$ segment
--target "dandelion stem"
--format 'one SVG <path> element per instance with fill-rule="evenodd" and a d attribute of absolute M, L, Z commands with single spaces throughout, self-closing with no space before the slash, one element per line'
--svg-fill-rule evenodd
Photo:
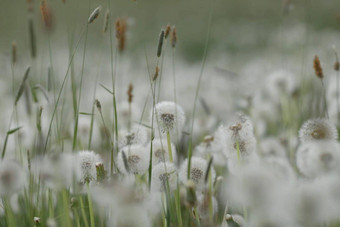
<path fill-rule="evenodd" d="M 168 130 L 167 132 L 167 141 L 169 156 L 169 160 L 172 164 L 173 161 L 173 158 L 171 144 L 170 132 Z"/>
<path fill-rule="evenodd" d="M 95 227 L 95 223 L 93 210 L 93 206 L 92 202 L 91 195 L 89 187 L 89 183 L 87 181 L 86 187 L 87 185 L 87 193 L 89 208 L 90 215 L 90 219 L 91 227 Z"/>

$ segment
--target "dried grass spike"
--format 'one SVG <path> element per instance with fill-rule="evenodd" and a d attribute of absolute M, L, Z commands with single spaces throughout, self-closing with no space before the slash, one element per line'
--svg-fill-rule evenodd
<path fill-rule="evenodd" d="M 158 78 L 159 72 L 159 68 L 160 67 L 156 66 L 155 71 L 155 73 L 153 77 L 153 81 L 154 81 Z"/>
<path fill-rule="evenodd" d="M 171 37 L 171 45 L 174 49 L 176 47 L 177 39 L 177 35 L 176 28 L 174 25 L 172 30 Z"/>
<path fill-rule="evenodd" d="M 49 30 L 52 28 L 52 14 L 51 10 L 47 5 L 45 0 L 42 0 L 40 4 L 40 9 L 42 17 L 42 19 L 44 23 L 46 29 Z"/>
<path fill-rule="evenodd" d="M 127 93 L 128 95 L 128 102 L 131 103 L 132 103 L 133 96 L 132 91 L 133 93 L 133 84 L 131 83 L 130 82 Z"/>
<path fill-rule="evenodd" d="M 94 10 L 90 15 L 88 19 L 88 24 L 92 23 L 96 18 L 98 18 L 100 12 L 102 8 L 103 7 L 99 6 L 98 7 L 94 9 Z"/>
<path fill-rule="evenodd" d="M 107 9 L 105 14 L 103 28 L 103 33 L 107 33 L 106 32 L 108 28 L 108 25 L 110 13 L 109 9 Z"/>
<path fill-rule="evenodd" d="M 162 28 L 160 35 L 159 34 L 159 39 L 157 51 L 157 57 L 160 57 L 162 52 L 163 43 L 164 41 L 165 32 Z"/>
<path fill-rule="evenodd" d="M 169 23 L 166 27 L 164 39 L 165 38 L 166 40 L 169 35 L 171 31 L 171 27 Z"/>
<path fill-rule="evenodd" d="M 118 48 L 121 53 L 125 48 L 126 34 L 125 36 L 126 30 L 126 21 L 127 20 L 118 18 L 116 21 L 115 26 L 116 33 L 116 37 L 118 41 Z"/>
<path fill-rule="evenodd" d="M 101 114 L 101 104 L 99 100 L 97 99 L 96 98 L 95 103 L 96 107 Z"/>
<path fill-rule="evenodd" d="M 315 72 L 316 76 L 320 78 L 322 80 L 324 77 L 323 71 L 321 65 L 320 61 L 318 56 L 316 55 L 314 58 L 313 65 Z"/>

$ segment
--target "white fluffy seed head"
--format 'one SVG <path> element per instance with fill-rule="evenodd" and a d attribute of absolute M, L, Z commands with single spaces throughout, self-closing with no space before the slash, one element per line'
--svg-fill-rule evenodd
<path fill-rule="evenodd" d="M 119 147 L 123 147 L 128 145 L 132 145 L 136 144 L 143 145 L 147 142 L 148 138 L 148 134 L 145 128 L 146 127 L 144 127 L 140 125 L 133 125 L 133 126 L 130 131 L 126 130 L 127 129 L 120 130 L 119 135 Z"/>
<path fill-rule="evenodd" d="M 154 121 L 159 125 L 161 132 L 165 133 L 168 132 L 172 132 L 176 131 L 176 128 L 179 132 L 183 128 L 185 121 L 185 114 L 181 106 L 173 102 L 167 101 L 162 101 L 164 102 L 160 102 L 155 105 L 154 117 Z M 150 116 L 152 119 L 152 114 L 151 112 Z"/>
<path fill-rule="evenodd" d="M 81 169 L 81 182 L 84 183 L 96 180 L 97 178 L 96 167 L 96 163 L 101 162 L 103 162 L 102 161 L 99 155 L 92 151 L 90 151 L 84 150 L 86 151 L 82 151 L 78 152 L 78 156 L 79 162 Z"/>
<path fill-rule="evenodd" d="M 255 152 L 256 148 L 256 141 L 253 130 L 253 126 L 251 120 L 246 116 L 240 113 L 238 113 L 235 120 L 227 126 L 223 126 L 221 131 L 225 133 L 226 148 L 224 152 L 227 158 L 236 159 L 237 157 L 238 149 L 241 157 L 242 158 L 246 157 Z"/>
<path fill-rule="evenodd" d="M 122 148 L 119 152 L 117 160 L 117 164 L 120 171 L 124 173 L 139 174 L 144 174 L 148 168 L 149 162 L 149 154 L 146 148 L 142 146 L 138 145 L 130 145 L 132 146 L 127 146 Z M 125 158 L 124 156 L 123 154 L 125 154 Z"/>
<path fill-rule="evenodd" d="M 26 180 L 26 176 L 25 173 L 20 165 L 16 161 L 8 160 L 4 160 L 0 161 L 0 196 L 3 196 L 10 195 L 18 191 L 22 188 L 23 188 Z"/>
<path fill-rule="evenodd" d="M 334 124 L 328 120 L 323 118 L 319 118 L 317 119 L 311 119 L 306 121 L 302 126 L 299 131 L 299 137 L 301 142 L 315 141 L 326 140 L 333 140 L 333 141 L 337 140 L 338 136 L 337 130 Z"/>
<path fill-rule="evenodd" d="M 152 179 L 151 186 L 152 190 L 159 191 L 163 192 L 167 183 L 166 181 L 168 181 L 170 191 L 175 190 L 177 186 L 177 170 L 176 166 L 172 163 L 168 162 L 163 162 L 154 166 L 152 170 Z"/>
<path fill-rule="evenodd" d="M 323 175 L 330 172 L 339 171 L 340 169 L 340 146 L 337 142 L 331 141 L 320 141 L 318 142 L 308 142 L 301 144 L 297 151 L 296 158 L 298 168 L 301 173 L 308 177 L 314 177 L 318 176 Z"/>
<path fill-rule="evenodd" d="M 192 157 L 191 161 L 190 174 L 190 180 L 192 180 L 195 184 L 197 190 L 202 190 L 206 187 L 205 181 L 205 177 L 208 165 L 208 161 L 202 158 L 198 157 Z M 180 169 L 179 176 L 180 179 L 185 185 L 187 181 L 188 159 L 187 158 L 182 164 Z M 212 182 L 214 182 L 216 175 L 216 173 L 213 167 L 214 166 L 210 166 L 210 171 Z"/>
<path fill-rule="evenodd" d="M 152 147 L 153 151 L 152 160 L 153 165 L 155 165 L 162 162 L 170 161 L 169 158 L 169 152 L 168 147 L 167 140 L 163 139 L 154 139 L 153 142 Z M 177 157 L 176 153 L 176 148 L 174 144 L 172 143 L 171 142 L 171 147 L 173 159 L 173 160 L 176 164 Z M 147 150 L 150 151 L 150 143 L 147 147 Z"/>
<path fill-rule="evenodd" d="M 215 197 L 214 196 L 210 197 L 210 195 L 206 193 L 200 193 L 197 195 L 198 205 L 198 211 L 199 215 L 203 222 L 204 222 L 208 221 L 209 217 L 209 205 L 210 199 L 211 199 L 213 215 L 214 215 L 217 213 L 218 209 L 218 203 Z"/>
<path fill-rule="evenodd" d="M 194 151 L 194 155 L 200 157 L 207 159 L 210 157 L 213 157 L 213 164 L 216 166 L 225 166 L 227 162 L 227 160 L 224 154 L 223 153 L 223 149 L 225 149 L 225 145 L 223 140 L 218 131 L 217 131 L 214 136 L 206 136 L 203 140 L 199 145 L 195 147 Z"/>

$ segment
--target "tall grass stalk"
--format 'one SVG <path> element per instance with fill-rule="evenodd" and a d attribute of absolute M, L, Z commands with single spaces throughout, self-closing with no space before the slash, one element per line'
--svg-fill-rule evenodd
<path fill-rule="evenodd" d="M 85 38 L 83 54 L 81 71 L 80 80 L 80 85 L 78 97 L 77 107 L 75 123 L 73 137 L 73 143 L 72 148 L 74 151 L 77 145 L 78 123 L 79 123 L 79 113 L 82 91 L 83 80 L 84 72 L 86 51 L 88 34 L 88 29 L 89 23 L 87 23 L 86 26 Z M 91 0 L 89 0 L 88 7 L 88 16 L 90 13 L 90 6 Z"/>
<path fill-rule="evenodd" d="M 76 44 L 75 50 L 73 52 L 68 65 L 67 70 L 63 79 L 60 90 L 59 91 L 52 115 L 49 125 L 44 148 L 44 153 L 46 153 L 48 144 L 48 142 L 51 132 L 51 128 L 53 123 L 54 117 L 57 111 L 57 109 L 61 96 L 64 86 L 66 82 L 67 77 L 76 52 L 78 48 L 78 46 L 84 34 L 85 30 L 83 30 Z"/>
<path fill-rule="evenodd" d="M 214 2 L 214 0 L 211 1 L 211 6 L 209 15 L 208 24 L 208 29 L 204 48 L 203 57 L 200 70 L 199 77 L 197 83 L 194 101 L 194 104 L 192 113 L 191 124 L 189 140 L 188 151 L 188 162 L 187 179 L 190 179 L 191 160 L 192 156 L 192 137 L 194 126 L 194 122 L 196 110 L 197 101 L 201 82 L 205 65 L 207 56 L 208 45 L 210 40 L 211 30 L 213 18 Z"/>
<path fill-rule="evenodd" d="M 111 68 L 112 88 L 113 95 L 112 99 L 113 105 L 114 114 L 113 112 L 114 126 L 114 145 L 116 148 L 116 154 L 118 154 L 118 118 L 116 100 L 115 81 L 116 79 L 118 51 L 118 47 L 115 48 L 115 53 L 114 66 L 113 65 L 113 48 L 112 29 L 112 24 L 111 20 L 109 20 L 110 42 L 110 55 L 111 59 L 110 64 Z M 111 9 L 110 0 L 108 0 L 108 3 L 109 11 L 112 12 Z"/>

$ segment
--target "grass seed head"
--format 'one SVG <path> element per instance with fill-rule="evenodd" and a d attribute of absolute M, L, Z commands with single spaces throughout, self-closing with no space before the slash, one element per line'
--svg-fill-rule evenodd
<path fill-rule="evenodd" d="M 169 23 L 166 27 L 165 32 L 164 38 L 167 39 L 171 31 L 171 27 Z"/>
<path fill-rule="evenodd" d="M 171 45 L 174 49 L 176 47 L 177 41 L 177 33 L 176 28 L 177 27 L 173 26 L 171 36 Z"/>
<path fill-rule="evenodd" d="M 159 34 L 159 39 L 157 51 L 157 57 L 160 57 L 162 53 L 163 42 L 164 42 L 165 31 L 162 29 L 160 35 Z"/>
<path fill-rule="evenodd" d="M 323 69 L 322 69 L 320 61 L 318 56 L 316 55 L 314 58 L 313 65 L 316 76 L 322 80 L 324 78 Z"/>
<path fill-rule="evenodd" d="M 96 18 L 98 18 L 99 15 L 102 8 L 103 7 L 99 6 L 98 7 L 94 9 L 94 10 L 90 15 L 88 19 L 88 24 L 92 23 Z"/>
<path fill-rule="evenodd" d="M 51 30 L 53 26 L 53 23 L 52 12 L 49 6 L 47 5 L 46 0 L 41 0 L 40 5 L 40 9 L 45 28 L 47 30 Z"/>
<path fill-rule="evenodd" d="M 132 103 L 133 97 L 133 85 L 131 82 L 128 87 L 127 96 L 128 94 L 128 102 L 131 103 Z"/>

